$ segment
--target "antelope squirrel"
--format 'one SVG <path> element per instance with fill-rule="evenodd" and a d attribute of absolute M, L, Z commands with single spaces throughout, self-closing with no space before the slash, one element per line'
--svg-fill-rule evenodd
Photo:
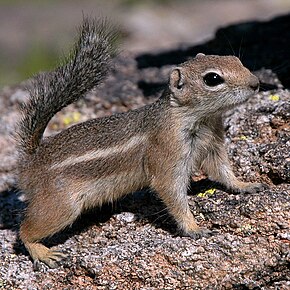
<path fill-rule="evenodd" d="M 46 247 L 39 242 L 44 238 L 50 236 L 72 224 L 84 210 L 110 202 L 142 188 L 149 187 L 158 193 L 183 234 L 195 238 L 209 235 L 209 231 L 198 227 L 190 210 L 187 198 L 187 191 L 192 171 L 203 169 L 210 177 L 236 192 L 252 192 L 262 187 L 261 183 L 248 183 L 237 180 L 231 168 L 224 145 L 222 113 L 244 102 L 255 94 L 259 87 L 259 80 L 235 56 L 220 56 L 199 54 L 193 59 L 182 64 L 171 71 L 168 84 L 161 97 L 155 102 L 139 109 L 87 121 L 73 126 L 55 135 L 43 139 L 43 133 L 50 119 L 64 107 L 76 101 L 102 81 L 112 66 L 112 59 L 115 53 L 115 33 L 106 22 L 84 19 L 73 54 L 66 64 L 49 73 L 39 75 L 34 82 L 29 101 L 22 106 L 22 118 L 20 122 L 17 135 L 19 158 L 19 188 L 28 195 L 28 203 L 24 219 L 20 228 L 20 237 L 35 263 L 42 261 L 50 267 L 55 267 L 64 254 Z"/>

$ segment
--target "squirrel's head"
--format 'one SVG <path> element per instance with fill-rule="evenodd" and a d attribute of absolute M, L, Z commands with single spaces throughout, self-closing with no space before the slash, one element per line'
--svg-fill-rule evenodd
<path fill-rule="evenodd" d="M 169 83 L 169 87 L 171 94 L 171 102 L 172 106 L 184 106 L 191 107 L 197 110 L 212 113 L 221 112 L 234 106 L 244 102 L 250 97 L 257 93 L 259 88 L 259 79 L 251 73 L 248 69 L 244 67 L 238 58 L 234 56 L 225 56 L 205 55 L 200 53 L 193 59 L 188 61 L 173 69 L 170 75 Z"/>

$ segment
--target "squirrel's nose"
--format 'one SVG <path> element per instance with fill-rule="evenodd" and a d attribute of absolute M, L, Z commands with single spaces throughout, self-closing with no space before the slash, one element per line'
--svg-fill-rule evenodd
<path fill-rule="evenodd" d="M 254 77 L 250 82 L 249 87 L 250 85 L 250 88 L 254 90 L 256 92 L 258 91 L 259 87 L 259 81 L 257 77 Z"/>

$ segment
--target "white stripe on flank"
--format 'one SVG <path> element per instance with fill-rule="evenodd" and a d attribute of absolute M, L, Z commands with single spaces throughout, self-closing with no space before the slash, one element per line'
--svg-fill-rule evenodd
<path fill-rule="evenodd" d="M 118 145 L 104 149 L 99 149 L 90 151 L 80 156 L 74 157 L 69 157 L 65 160 L 52 165 L 50 169 L 56 169 L 67 166 L 74 165 L 74 164 L 88 161 L 96 159 L 106 158 L 107 157 L 125 152 L 135 147 L 136 147 L 146 140 L 146 136 L 144 135 L 138 135 L 133 137 L 126 142 L 120 145 Z"/>

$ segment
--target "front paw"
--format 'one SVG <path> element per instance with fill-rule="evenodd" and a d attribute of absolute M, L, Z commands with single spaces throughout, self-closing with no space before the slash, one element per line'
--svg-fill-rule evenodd
<path fill-rule="evenodd" d="M 238 188 L 234 188 L 233 191 L 237 193 L 248 193 L 252 194 L 268 188 L 268 185 L 267 185 L 263 183 L 256 183 L 244 182 L 240 184 Z"/>
<path fill-rule="evenodd" d="M 198 228 L 198 229 L 190 231 L 183 231 L 179 234 L 182 236 L 186 237 L 190 237 L 196 240 L 201 238 L 204 237 L 209 237 L 213 235 L 213 232 L 211 230 L 204 228 Z"/>

